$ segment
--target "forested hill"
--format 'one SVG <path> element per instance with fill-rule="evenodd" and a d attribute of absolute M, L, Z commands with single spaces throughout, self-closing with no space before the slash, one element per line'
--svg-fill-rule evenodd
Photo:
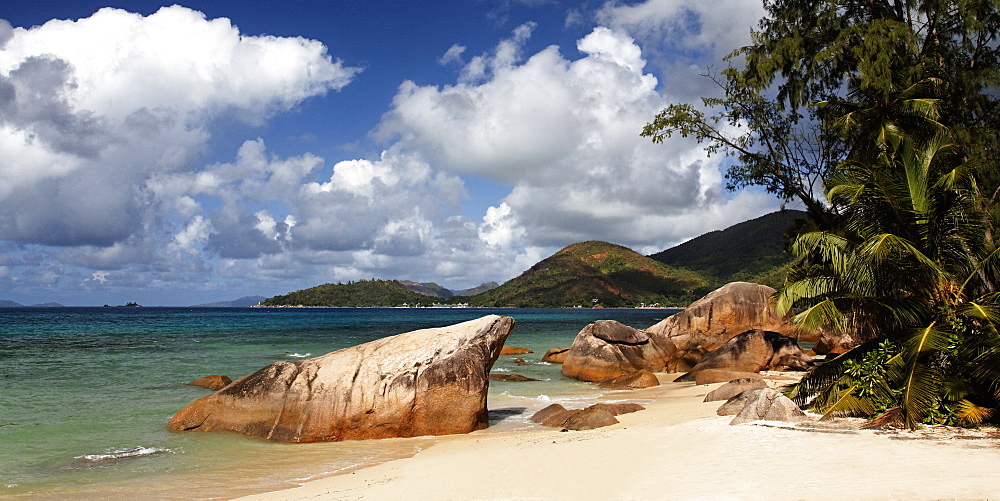
<path fill-rule="evenodd" d="M 361 280 L 363 281 L 333 284 L 325 284 L 264 300 L 260 305 L 266 307 L 291 306 L 322 307 L 379 307 L 414 306 L 430 306 L 436 298 L 411 291 L 398 281 L 390 280 Z"/>
<path fill-rule="evenodd" d="M 649 256 L 653 259 L 662 263 L 700 273 L 719 285 L 734 281 L 747 281 L 776 286 L 783 282 L 785 269 L 792 262 L 792 256 L 785 249 L 789 231 L 806 220 L 806 212 L 794 210 L 785 210 L 776 212 L 734 225 L 726 229 L 707 233 L 674 247 Z"/>
<path fill-rule="evenodd" d="M 557 307 L 578 306 L 602 306 L 613 307 L 651 305 L 657 303 L 664 306 L 688 303 L 708 291 L 709 280 L 698 273 L 669 266 L 649 258 L 623 246 L 597 241 L 589 241 L 571 245 L 538 263 L 517 277 L 490 291 L 468 298 L 469 304 L 473 306 Z"/>

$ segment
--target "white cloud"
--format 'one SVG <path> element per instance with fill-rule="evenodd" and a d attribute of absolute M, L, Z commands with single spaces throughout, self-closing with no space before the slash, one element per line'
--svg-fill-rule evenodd
<path fill-rule="evenodd" d="M 597 13 L 597 21 L 616 30 L 628 33 L 642 43 L 644 51 L 665 77 L 665 84 L 676 98 L 691 102 L 714 90 L 701 74 L 711 68 L 725 67 L 724 57 L 736 49 L 749 44 L 751 29 L 757 28 L 757 21 L 766 15 L 762 2 L 751 0 L 723 0 L 712 2 L 697 0 L 649 0 L 629 5 L 619 1 L 608 1 Z"/>
<path fill-rule="evenodd" d="M 0 44 L 0 239 L 42 244 L 111 246 L 150 230 L 147 225 L 168 216 L 149 212 L 165 206 L 147 204 L 155 179 L 192 171 L 196 159 L 205 151 L 211 121 L 224 113 L 249 123 L 260 123 L 276 112 L 286 110 L 309 98 L 346 85 L 358 71 L 330 58 L 322 44 L 308 39 L 242 35 L 226 18 L 207 20 L 202 13 L 173 5 L 146 17 L 109 7 L 78 21 L 54 20 L 33 28 L 0 29 L 6 43 Z M 272 185 L 297 184 L 300 171 L 272 172 Z M 169 201 L 189 216 L 194 211 L 190 198 Z"/>
<path fill-rule="evenodd" d="M 518 241 L 521 245 L 542 248 L 563 246 L 577 241 L 599 238 L 637 247 L 677 243 L 709 229 L 720 228 L 772 210 L 777 205 L 763 196 L 726 201 L 719 158 L 708 158 L 695 141 L 679 139 L 658 146 L 639 136 L 643 126 L 673 98 L 657 90 L 658 80 L 645 70 L 646 62 L 638 43 L 621 31 L 599 26 L 576 44 L 585 57 L 568 61 L 556 47 L 549 47 L 521 61 L 518 55 L 530 32 L 530 25 L 518 29 L 512 38 L 499 43 L 496 50 L 471 61 L 469 73 L 480 73 L 478 81 L 463 78 L 455 85 L 440 87 L 403 83 L 379 130 L 382 138 L 396 138 L 401 149 L 417 152 L 435 165 L 456 173 L 482 176 L 514 187 L 502 204 L 488 209 L 479 233 L 481 239 L 492 246 Z M 718 207 L 738 203 L 744 212 L 718 211 Z"/>
<path fill-rule="evenodd" d="M 489 245 L 507 248 L 511 247 L 520 242 L 524 235 L 524 228 L 520 226 L 509 205 L 501 203 L 499 207 L 489 207 L 483 219 L 483 223 L 479 229 L 479 237 Z"/>
<path fill-rule="evenodd" d="M 468 47 L 457 44 L 453 44 L 439 60 L 439 64 L 444 65 L 455 63 L 462 63 L 462 55 Z"/>
<path fill-rule="evenodd" d="M 554 45 L 530 54 L 524 48 L 539 26 L 525 22 L 489 51 L 469 57 L 465 45 L 454 44 L 438 62 L 462 65 L 454 84 L 438 87 L 404 81 L 374 135 L 387 143 L 381 155 L 330 162 L 310 153 L 277 156 L 260 137 L 243 142 L 231 161 L 200 165 L 216 126 L 231 119 L 257 125 L 309 98 L 347 85 L 359 71 L 332 59 L 319 41 L 242 34 L 226 19 L 209 20 L 196 11 L 173 5 L 146 17 L 108 8 L 80 21 L 54 21 L 29 29 L 0 27 L 0 244 L 17 248 L 17 262 L 1 261 L 4 283 L 32 282 L 53 288 L 72 283 L 90 290 L 115 286 L 166 290 L 184 282 L 208 289 L 246 282 L 270 282 L 292 290 L 330 281 L 377 277 L 435 281 L 454 288 L 510 279 L 568 243 L 597 238 L 627 245 L 647 253 L 772 210 L 777 203 L 762 193 L 724 194 L 719 159 L 706 157 L 700 146 L 687 139 L 656 146 L 638 133 L 667 103 L 691 98 L 704 84 L 688 77 L 735 40 L 754 8 L 744 6 L 704 7 L 694 1 L 651 1 L 631 6 L 609 3 L 597 14 L 604 24 L 576 42 L 580 55 L 572 59 Z M 508 189 L 495 199 L 466 206 L 470 178 Z M 670 42 L 685 51 L 681 59 L 663 60 Z M 565 21 L 575 26 L 586 18 L 576 9 Z"/>

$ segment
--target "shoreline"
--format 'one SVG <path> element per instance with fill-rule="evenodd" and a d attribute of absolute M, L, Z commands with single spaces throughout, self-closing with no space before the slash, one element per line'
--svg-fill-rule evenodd
<path fill-rule="evenodd" d="M 728 426 L 732 416 L 716 416 L 715 411 L 723 402 L 702 402 L 705 394 L 722 384 L 671 383 L 678 374 L 658 374 L 663 385 L 648 389 L 605 393 L 604 401 L 639 401 L 647 409 L 618 417 L 620 424 L 588 431 L 566 432 L 540 426 L 510 431 L 483 430 L 469 434 L 429 437 L 431 444 L 411 456 L 303 482 L 302 486 L 237 498 L 248 501 L 281 501 L 307 499 L 472 499 L 883 499 L 995 498 L 1000 496 L 1000 486 L 993 479 L 1000 466 L 1000 440 L 993 437 L 972 441 L 945 434 L 937 437 L 917 434 L 801 428 L 783 422 Z"/>

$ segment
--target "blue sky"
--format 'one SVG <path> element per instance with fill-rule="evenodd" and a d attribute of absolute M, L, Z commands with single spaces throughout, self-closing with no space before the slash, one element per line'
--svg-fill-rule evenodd
<path fill-rule="evenodd" d="M 643 125 L 670 102 L 696 102 L 713 88 L 699 73 L 725 65 L 721 57 L 749 40 L 749 33 L 764 10 L 754 1 L 651 0 L 626 2 L 531 0 L 382 1 L 194 1 L 175 4 L 149 1 L 73 2 L 4 2 L 0 19 L 0 298 L 22 303 L 187 305 L 254 295 L 272 296 L 322 283 L 373 278 L 433 281 L 453 289 L 506 281 L 567 244 L 594 239 L 618 243 L 647 254 L 777 209 L 779 202 L 757 191 L 727 193 L 723 188 L 724 158 L 707 158 L 698 145 L 682 139 L 655 146 L 639 135 Z"/>

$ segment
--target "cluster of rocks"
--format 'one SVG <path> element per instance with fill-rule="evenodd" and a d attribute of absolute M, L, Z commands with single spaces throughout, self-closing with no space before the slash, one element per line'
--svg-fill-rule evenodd
<path fill-rule="evenodd" d="M 775 421 L 794 422 L 807 419 L 806 414 L 787 397 L 766 385 L 762 380 L 746 378 L 730 381 L 709 393 L 705 398 L 705 402 L 726 400 L 717 410 L 717 414 L 721 416 L 734 415 L 734 419 L 730 422 L 731 426 L 756 421 Z"/>
<path fill-rule="evenodd" d="M 491 315 L 443 328 L 420 330 L 385 338 L 310 359 L 277 362 L 233 382 L 224 376 L 209 376 L 188 383 L 218 390 L 188 405 L 170 419 L 169 430 L 230 431 L 286 442 L 313 442 L 465 433 L 488 426 L 486 400 L 489 380 L 531 381 L 517 374 L 489 374 L 500 354 L 521 355 L 532 350 L 503 346 L 515 323 L 511 317 Z M 760 380 L 760 370 L 805 370 L 813 361 L 797 344 L 806 339 L 786 318 L 775 315 L 769 299 L 774 290 L 765 286 L 739 282 L 723 286 L 681 312 L 641 331 L 614 321 L 598 321 L 583 328 L 569 348 L 551 349 L 542 358 L 543 362 L 562 364 L 561 374 L 612 389 L 636 389 L 659 385 L 658 372 L 687 372 L 680 379 L 702 384 L 740 379 Z M 600 405 L 575 411 L 552 405 L 533 416 L 534 421 L 563 429 L 583 429 L 617 423 L 614 415 L 642 408 Z M 772 389 L 759 386 L 731 397 L 749 399 L 738 408 L 737 419 L 770 419 L 774 411 L 793 404 Z M 819 349 L 850 346 L 832 333 L 821 333 L 815 340 Z M 531 363 L 516 358 L 518 365 Z"/>
<path fill-rule="evenodd" d="M 644 330 L 638 330 L 613 321 L 598 321 L 585 327 L 577 336 L 570 348 L 550 350 L 545 357 L 554 362 L 560 356 L 563 375 L 584 381 L 604 383 L 624 378 L 644 381 L 650 386 L 658 384 L 652 372 L 687 372 L 678 380 L 702 384 L 727 381 L 771 370 L 807 370 L 814 361 L 797 344 L 803 335 L 787 318 L 776 315 L 769 300 L 775 289 L 758 284 L 735 282 L 714 291 L 684 310 Z M 626 388 L 643 387 L 633 381 Z"/>
<path fill-rule="evenodd" d="M 615 416 L 646 409 L 642 405 L 634 403 L 601 403 L 592 405 L 583 409 L 569 410 L 559 404 L 552 404 L 536 412 L 530 419 L 533 422 L 551 427 L 559 428 L 564 431 L 572 430 L 576 431 L 593 429 L 620 423 Z"/>

